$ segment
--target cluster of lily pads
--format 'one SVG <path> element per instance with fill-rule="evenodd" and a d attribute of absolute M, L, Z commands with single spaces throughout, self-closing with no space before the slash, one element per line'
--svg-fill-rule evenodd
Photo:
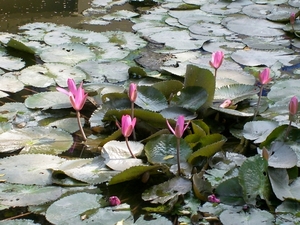
<path fill-rule="evenodd" d="M 281 37 L 287 31 L 293 35 L 293 48 L 298 49 L 299 15 L 297 1 L 289 1 L 290 7 L 277 15 L 279 0 L 274 5 L 262 6 L 251 1 L 207 3 L 203 1 L 186 0 L 182 1 L 150 1 L 161 4 L 141 15 L 131 14 L 136 33 L 122 32 L 106 32 L 100 33 L 84 31 L 49 23 L 32 23 L 22 26 L 19 34 L 0 33 L 1 56 L 0 98 L 5 98 L 16 92 L 26 96 L 24 102 L 7 102 L 0 107 L 0 151 L 3 156 L 0 160 L 0 209 L 5 213 L 13 207 L 27 207 L 27 211 L 33 214 L 42 215 L 52 224 L 207 224 L 218 219 L 224 224 L 242 224 L 246 221 L 256 224 L 300 224 L 298 211 L 300 198 L 298 191 L 300 183 L 298 171 L 300 160 L 298 113 L 299 82 L 296 68 L 293 76 L 281 75 L 279 68 L 294 69 L 291 62 L 300 59 Z M 239 14 L 238 20 L 232 14 L 242 11 L 247 15 L 262 8 L 274 12 L 267 18 L 286 18 L 287 26 Z M 107 1 L 93 1 L 96 9 L 86 11 L 83 15 L 97 15 L 97 9 L 107 10 L 109 5 L 128 1 Z M 34 63 L 25 67 L 25 61 L 10 55 L 6 50 L 11 48 L 27 54 Z M 9 220 L 0 224 L 37 224 L 30 220 Z M 68 157 L 79 148 L 83 157 Z M 238 31 L 247 37 L 240 40 L 232 34 Z M 243 69 L 228 59 L 230 55 L 233 60 L 247 67 Z M 111 14 L 96 21 L 117 18 Z M 242 29 L 243 24 L 249 24 L 254 29 Z M 201 54 L 199 47 L 212 54 Z M 251 37 L 254 33 L 267 38 Z M 156 65 L 146 66 L 150 61 L 155 61 Z M 137 194 L 138 201 L 130 200 Z M 261 24 L 262 33 L 257 24 Z"/>

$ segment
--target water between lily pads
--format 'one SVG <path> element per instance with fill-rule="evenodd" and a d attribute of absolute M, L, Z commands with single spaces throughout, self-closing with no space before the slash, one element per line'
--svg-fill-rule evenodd
<path fill-rule="evenodd" d="M 108 25 L 103 26 L 84 24 L 84 18 L 82 14 L 83 11 L 91 7 L 91 1 L 85 0 L 15 0 L 0 0 L 0 32 L 18 33 L 18 27 L 25 24 L 35 22 L 49 22 L 66 25 L 75 28 L 94 31 L 98 32 L 110 30 L 114 30 L 131 31 L 131 22 L 127 20 L 121 21 L 113 21 Z M 121 9 L 132 10 L 133 6 L 128 3 L 121 6 L 116 6 L 109 10 L 113 11 Z"/>

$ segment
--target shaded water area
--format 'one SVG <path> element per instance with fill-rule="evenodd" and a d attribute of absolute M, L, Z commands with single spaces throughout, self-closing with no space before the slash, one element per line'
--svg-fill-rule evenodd
<path fill-rule="evenodd" d="M 120 21 L 116 21 L 111 24 L 104 26 L 84 24 L 82 17 L 83 17 L 82 12 L 90 7 L 90 1 L 86 0 L 58 0 L 54 1 L 50 0 L 30 0 L 26 1 L 18 0 L 13 0 L 9 1 L 5 0 L 0 0 L 0 32 L 7 32 L 14 33 L 18 32 L 18 27 L 27 23 L 40 22 L 50 22 L 69 26 L 75 28 L 100 32 L 110 30 L 114 30 L 131 31 L 131 24 L 128 20 Z M 133 10 L 133 6 L 129 4 L 125 4 L 121 6 L 115 6 L 111 11 L 123 9 Z"/>

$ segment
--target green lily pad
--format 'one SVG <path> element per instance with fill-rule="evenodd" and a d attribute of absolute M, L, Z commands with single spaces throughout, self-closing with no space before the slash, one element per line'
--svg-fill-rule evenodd
<path fill-rule="evenodd" d="M 37 154 L 26 154 L 22 155 L 17 155 L 5 158 L 0 159 L 0 166 L 1 170 L 4 175 L 0 178 L 6 180 L 6 182 L 13 183 L 31 185 L 48 185 L 52 184 L 52 174 L 51 169 L 57 169 L 60 165 L 60 164 L 66 160 L 56 156 Z"/>
<path fill-rule="evenodd" d="M 79 44 L 63 44 L 61 45 L 54 46 L 46 49 L 40 54 L 41 59 L 45 62 L 49 62 L 60 63 L 62 62 L 67 64 L 74 65 L 82 61 L 90 60 L 91 59 L 95 58 L 95 54 L 87 47 L 83 45 Z"/>
<path fill-rule="evenodd" d="M 14 93 L 22 90 L 24 87 L 23 83 L 21 82 L 13 76 L 3 75 L 0 78 L 1 87 L 0 88 L 1 91 L 10 92 Z"/>
<path fill-rule="evenodd" d="M 6 132 L 0 134 L 0 152 L 11 152 L 22 149 L 21 153 L 35 153 L 54 154 L 58 154 L 63 152 L 69 149 L 73 142 L 72 136 L 68 133 L 64 131 L 58 129 L 42 127 L 28 127 L 21 129 L 13 129 Z"/>
<path fill-rule="evenodd" d="M 26 185 L 15 184 L 1 183 L 0 186 L 0 191 L 1 189 L 0 196 L 1 200 L 0 201 L 1 204 L 10 206 L 14 207 L 19 206 L 40 205 L 57 199 L 62 195 L 64 191 L 61 187 L 49 186 Z"/>
<path fill-rule="evenodd" d="M 174 96 L 171 100 L 170 105 L 182 107 L 192 111 L 196 111 L 205 103 L 206 103 L 208 96 L 206 91 L 204 88 L 196 86 L 189 86 L 187 87 L 186 87 L 181 90 L 179 96 L 178 94 Z"/>
<path fill-rule="evenodd" d="M 250 157 L 244 161 L 244 162 L 241 166 L 239 172 L 239 182 L 242 187 L 243 191 L 243 194 L 245 202 L 249 204 L 256 204 L 256 199 L 258 195 L 259 195 L 261 199 L 269 200 L 268 199 L 268 197 L 270 192 L 270 188 L 269 181 L 267 175 L 267 168 L 268 166 L 267 161 L 257 154 L 256 156 Z"/>
<path fill-rule="evenodd" d="M 17 78 L 25 84 L 31 86 L 44 88 L 55 84 L 54 80 L 54 76 L 49 73 L 47 68 L 44 67 L 46 66 L 40 65 L 35 65 L 27 67 L 21 71 L 19 76 Z"/>
<path fill-rule="evenodd" d="M 270 156 L 268 160 L 268 165 L 275 168 L 291 168 L 295 166 L 296 166 L 298 160 L 296 154 L 291 147 L 283 142 L 275 141 L 277 142 L 272 143 L 269 153 Z"/>
<path fill-rule="evenodd" d="M 170 200 L 177 196 L 186 194 L 188 192 L 192 189 L 192 185 L 191 181 L 181 177 L 175 177 L 170 180 L 160 184 L 153 186 L 142 193 L 142 199 L 145 201 L 150 201 L 151 203 L 158 204 L 156 203 L 164 204 Z"/>
<path fill-rule="evenodd" d="M 2 56 L 0 55 L 1 64 L 0 67 L 1 68 L 9 71 L 18 70 L 22 69 L 25 65 L 25 62 L 20 58 L 15 57 L 11 56 Z"/>
<path fill-rule="evenodd" d="M 163 94 L 157 89 L 151 86 L 138 86 L 138 89 L 137 98 L 135 102 L 137 105 L 144 109 L 157 112 L 162 110 L 168 107 L 167 100 Z"/>
<path fill-rule="evenodd" d="M 140 165 L 138 166 L 134 166 L 127 169 L 121 172 L 116 175 L 109 181 L 109 185 L 112 185 L 136 179 L 141 179 L 144 173 L 145 173 L 149 172 L 150 174 L 153 173 L 157 173 L 157 170 L 162 167 L 159 165 L 148 166 L 146 165 Z"/>
<path fill-rule="evenodd" d="M 177 139 L 174 135 L 168 134 L 163 134 L 147 142 L 145 146 L 145 153 L 147 157 L 148 161 L 154 164 L 161 164 L 159 163 L 172 165 L 177 163 Z M 190 148 L 184 140 L 185 139 L 181 139 L 180 142 L 180 160 L 185 162 L 192 152 Z"/>
<path fill-rule="evenodd" d="M 266 139 L 271 132 L 277 127 L 278 127 L 278 123 L 274 121 L 250 121 L 252 122 L 248 122 L 244 125 L 243 134 L 244 137 L 249 140 L 254 140 L 254 143 L 260 143 L 266 140 Z"/>
<path fill-rule="evenodd" d="M 68 176 L 77 180 L 91 184 L 98 184 L 109 181 L 113 176 L 117 174 L 117 172 L 111 170 L 106 167 L 105 160 L 103 157 L 96 157 L 92 159 L 84 159 L 68 160 L 63 162 L 56 170 L 61 171 Z"/>
<path fill-rule="evenodd" d="M 126 219 L 132 215 L 129 210 L 115 210 L 111 207 L 100 208 L 101 206 L 101 201 L 104 202 L 101 195 L 97 195 L 85 193 L 77 193 L 63 198 L 57 201 L 50 205 L 46 212 L 46 219 L 50 222 L 57 225 L 64 225 L 79 224 L 77 225 L 85 224 L 89 224 L 94 225 L 99 224 L 114 225 L 121 221 Z"/>
<path fill-rule="evenodd" d="M 274 224 L 274 215 L 270 213 L 267 211 L 254 208 L 252 208 L 247 212 L 241 211 L 239 212 L 235 212 L 228 210 L 223 211 L 220 215 L 220 219 L 223 225 L 240 225 L 242 224 L 255 225 L 259 224 L 264 225 L 270 225 Z"/>
<path fill-rule="evenodd" d="M 24 103 L 28 108 L 34 109 L 38 108 L 43 109 L 47 109 L 51 108 L 53 109 L 70 108 L 71 106 L 70 100 L 68 96 L 62 93 L 58 92 L 43 92 L 36 94 L 32 95 L 27 98 L 26 99 Z"/>

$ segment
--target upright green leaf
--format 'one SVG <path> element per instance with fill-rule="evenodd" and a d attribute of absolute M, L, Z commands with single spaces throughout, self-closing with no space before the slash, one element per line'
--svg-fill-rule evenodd
<path fill-rule="evenodd" d="M 246 203 L 255 205 L 256 203 L 256 197 L 259 196 L 264 200 L 268 200 L 270 189 L 270 184 L 268 179 L 267 172 L 268 165 L 267 161 L 260 156 L 261 155 L 255 155 L 257 156 L 250 157 L 246 160 L 244 162 L 241 166 L 239 172 L 239 182 L 242 187 L 243 191 L 244 199 Z"/>

